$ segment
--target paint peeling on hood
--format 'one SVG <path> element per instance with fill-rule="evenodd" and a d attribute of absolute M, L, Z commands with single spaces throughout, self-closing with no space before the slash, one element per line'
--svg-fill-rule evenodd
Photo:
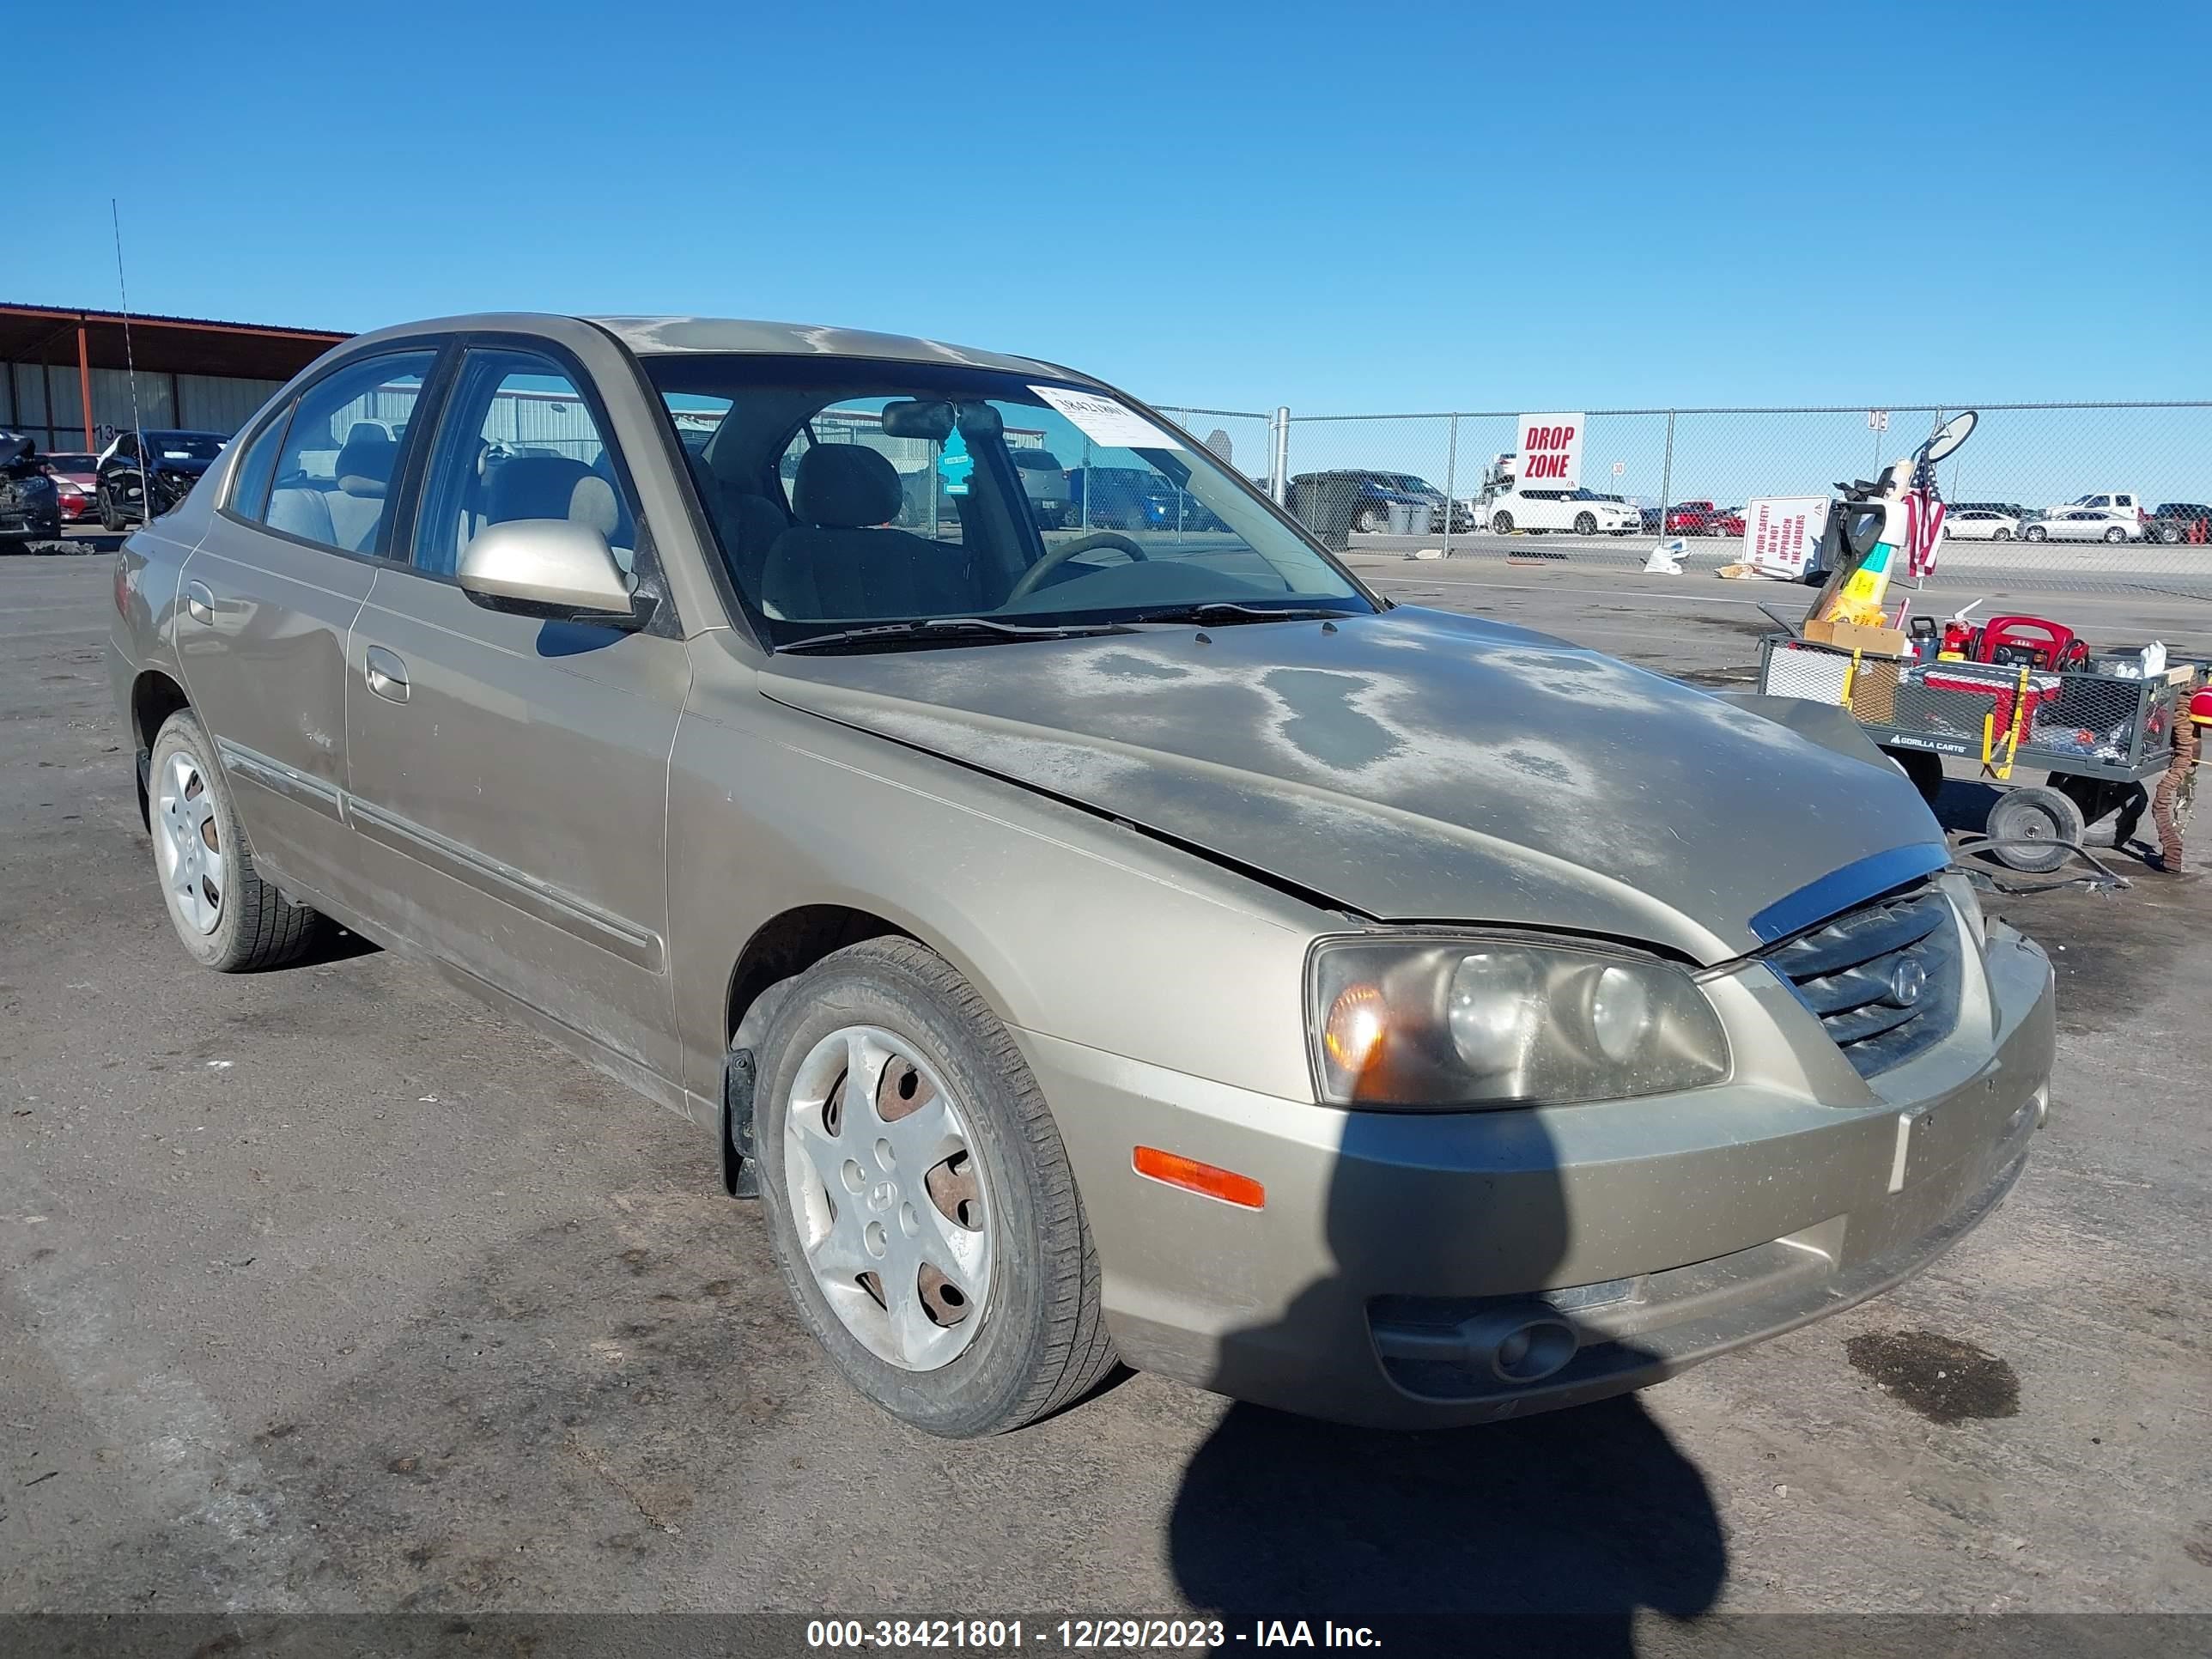
<path fill-rule="evenodd" d="M 1217 628 L 1164 627 L 1097 638 L 858 655 L 780 655 L 763 675 L 762 690 L 778 701 L 1006 776 L 1193 844 L 1381 920 L 1503 923 L 1637 939 L 1716 963 L 1758 947 L 1751 917 L 1834 870 L 1900 845 L 1942 845 L 1942 831 L 1897 769 L 1837 752 L 1722 699 L 1565 641 L 1482 619 L 1402 606 L 1375 617 Z"/>

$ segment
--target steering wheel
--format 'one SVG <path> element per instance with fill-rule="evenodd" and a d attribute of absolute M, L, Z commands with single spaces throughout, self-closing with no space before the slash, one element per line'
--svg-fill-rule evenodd
<path fill-rule="evenodd" d="M 1126 534 L 1112 531 L 1097 531 L 1050 550 L 1018 580 L 1007 596 L 1006 604 L 1026 597 L 1042 585 L 1046 578 L 1072 559 L 1085 552 L 1106 546 L 1125 553 L 1134 562 L 1146 562 L 1148 556 L 1143 547 Z"/>

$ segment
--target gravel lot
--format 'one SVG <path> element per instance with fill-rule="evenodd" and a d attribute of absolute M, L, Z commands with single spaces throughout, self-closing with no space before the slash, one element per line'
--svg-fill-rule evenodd
<path fill-rule="evenodd" d="M 1877 1611 L 2212 1611 L 2212 1115 L 2206 1109 L 2212 886 L 2146 878 L 2122 896 L 2050 894 L 2008 908 L 2059 962 L 2062 1036 L 2051 1124 L 2014 1196 L 1925 1277 L 1857 1310 L 1611 1405 L 1464 1433 L 1388 1437 L 1285 1419 L 1137 1376 L 1058 1419 L 989 1444 L 945 1444 L 908 1433 L 836 1383 L 785 1305 L 755 1208 L 722 1197 L 712 1146 L 690 1129 L 392 957 L 366 950 L 265 976 L 222 978 L 191 968 L 165 921 L 102 666 L 110 559 L 0 560 L 0 1611 L 771 1609 L 851 1614 L 1486 1612 L 1574 1608 L 1598 1614 Z M 1369 566 L 1401 595 L 1498 614 L 1717 683 L 1748 669 L 1764 621 L 1731 584 L 1466 563 Z M 2090 617 L 2100 635 L 2184 639 L 2196 616 L 2112 598 Z"/>

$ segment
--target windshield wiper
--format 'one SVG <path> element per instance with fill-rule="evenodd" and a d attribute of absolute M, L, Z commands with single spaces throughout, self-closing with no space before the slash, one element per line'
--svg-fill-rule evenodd
<path fill-rule="evenodd" d="M 802 652 L 846 644 L 867 644 L 918 639 L 1013 641 L 1068 638 L 1129 632 L 1130 629 L 1121 622 L 1079 624 L 1018 624 L 982 617 L 940 617 L 877 624 L 811 635 L 778 646 L 779 652 Z"/>
<path fill-rule="evenodd" d="M 1146 612 L 1128 619 L 1138 623 L 1182 623 L 1217 626 L 1266 622 L 1329 620 L 1352 617 L 1363 613 L 1330 607 L 1272 608 L 1217 600 Z"/>

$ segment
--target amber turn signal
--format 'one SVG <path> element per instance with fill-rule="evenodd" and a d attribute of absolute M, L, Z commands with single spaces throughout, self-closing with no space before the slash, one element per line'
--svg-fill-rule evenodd
<path fill-rule="evenodd" d="M 1241 1207 L 1256 1210 L 1264 1208 L 1264 1187 L 1251 1177 L 1153 1147 L 1140 1146 L 1134 1148 L 1132 1165 L 1138 1174 L 1166 1184 L 1203 1194 Z"/>

